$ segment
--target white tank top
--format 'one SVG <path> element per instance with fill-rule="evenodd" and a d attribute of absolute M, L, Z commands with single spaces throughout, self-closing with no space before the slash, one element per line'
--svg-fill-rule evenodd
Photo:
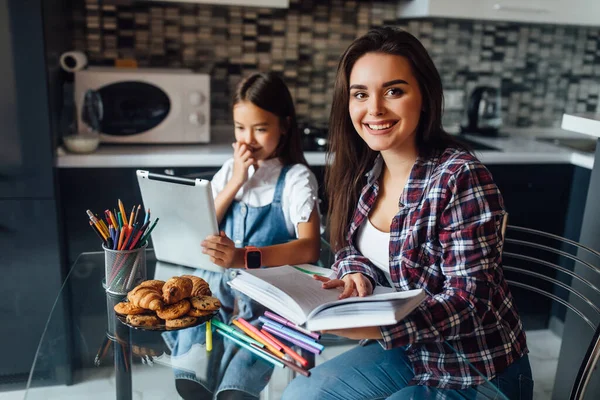
<path fill-rule="evenodd" d="M 357 248 L 361 254 L 369 259 L 376 267 L 382 271 L 391 285 L 389 261 L 389 249 L 390 233 L 381 231 L 374 227 L 367 217 L 364 222 L 359 228 L 357 232 L 357 237 L 356 244 Z"/>

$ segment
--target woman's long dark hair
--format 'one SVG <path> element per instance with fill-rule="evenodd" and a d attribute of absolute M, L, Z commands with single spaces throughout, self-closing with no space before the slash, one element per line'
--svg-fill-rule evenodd
<path fill-rule="evenodd" d="M 267 73 L 256 73 L 243 80 L 238 86 L 233 98 L 233 106 L 243 101 L 248 101 L 256 106 L 273 114 L 279 118 L 282 128 L 286 133 L 281 137 L 275 153 L 276 155 L 284 165 L 299 164 L 308 165 L 303 153 L 302 148 L 300 132 L 298 127 L 295 109 L 292 97 L 288 88 L 284 81 L 276 73 L 271 72 Z"/>
<path fill-rule="evenodd" d="M 353 66 L 359 58 L 368 53 L 380 53 L 401 56 L 408 60 L 421 92 L 423 101 L 423 108 L 417 128 L 416 143 L 420 155 L 427 155 L 436 150 L 451 147 L 466 148 L 443 130 L 442 122 L 443 96 L 441 78 L 432 60 L 423 46 L 412 34 L 399 29 L 390 27 L 375 28 L 351 43 L 340 59 L 333 94 L 333 99 L 329 122 L 329 140 L 328 159 L 330 166 L 326 171 L 325 178 L 326 188 L 329 204 L 328 221 L 330 229 L 330 240 L 335 251 L 347 245 L 348 241 L 346 236 L 364 183 L 364 176 L 372 167 L 378 152 L 371 150 L 354 128 L 348 111 L 349 101 L 349 79 Z"/>

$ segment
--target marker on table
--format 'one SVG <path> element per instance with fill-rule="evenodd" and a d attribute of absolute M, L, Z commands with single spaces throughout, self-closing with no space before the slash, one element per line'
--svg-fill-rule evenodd
<path fill-rule="evenodd" d="M 281 342 L 264 329 L 261 329 L 261 332 L 270 339 L 277 343 L 282 347 L 284 352 L 304 367 L 308 367 L 308 361 L 301 356 L 292 349 Z"/>
<path fill-rule="evenodd" d="M 221 329 L 226 332 L 250 344 L 254 344 L 263 349 L 265 346 L 264 344 L 238 331 L 231 327 L 216 319 L 213 319 L 212 322 L 215 327 Z"/>
<path fill-rule="evenodd" d="M 307 377 L 310 376 L 310 372 L 285 359 L 280 359 L 282 360 L 277 360 L 281 362 L 287 367 Z M 265 350 L 260 349 L 256 347 L 256 350 L 263 352 L 265 356 L 270 357 L 275 357 L 269 353 Z M 254 346 L 256 345 L 251 345 Z"/>
<path fill-rule="evenodd" d="M 212 351 L 212 331 L 211 322 L 209 319 L 206 323 L 206 351 Z"/>
<path fill-rule="evenodd" d="M 321 336 L 319 333 L 309 331 L 295 324 L 280 316 L 269 311 L 265 311 L 264 315 L 272 320 L 290 328 L 294 329 L 302 333 L 315 339 L 315 340 L 319 340 Z"/>
<path fill-rule="evenodd" d="M 249 330 L 262 339 L 262 341 L 281 352 L 282 349 L 278 344 L 272 341 L 260 333 L 260 331 L 254 326 L 241 317 L 238 317 L 237 320 L 239 322 L 243 325 Z"/>
<path fill-rule="evenodd" d="M 267 318 L 263 317 L 259 317 L 259 321 L 263 322 L 263 326 L 268 326 L 274 329 L 287 335 L 303 342 L 309 345 L 322 351 L 324 348 L 324 346 L 320 344 L 313 339 L 306 336 L 294 330 L 272 321 Z"/>
<path fill-rule="evenodd" d="M 258 335 L 243 325 L 237 320 L 233 320 L 232 323 L 253 339 L 265 345 L 267 349 L 268 349 L 274 354 L 281 358 L 284 358 L 284 354 L 278 348 L 271 345 L 268 340 L 262 334 Z"/>
<path fill-rule="evenodd" d="M 287 335 L 275 329 L 270 326 L 265 324 L 262 329 L 263 329 L 272 334 L 290 342 L 312 353 L 317 354 L 321 354 L 322 351 L 304 342 Z"/>
<path fill-rule="evenodd" d="M 245 342 L 229 334 L 222 330 L 217 328 L 215 331 L 224 337 L 232 341 L 245 349 L 250 351 L 264 360 L 269 362 L 283 369 L 284 364 L 273 356 L 269 356 L 264 354 L 259 348 Z"/>

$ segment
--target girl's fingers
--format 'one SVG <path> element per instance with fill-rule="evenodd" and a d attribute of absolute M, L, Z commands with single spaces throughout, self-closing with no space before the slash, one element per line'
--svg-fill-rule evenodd
<path fill-rule="evenodd" d="M 245 152 L 241 154 L 240 159 L 243 161 L 245 161 L 252 157 L 252 152 L 248 150 L 245 151 Z"/>
<path fill-rule="evenodd" d="M 319 275 L 313 275 L 313 279 L 323 282 L 327 282 L 331 280 L 332 279 Z"/>
<path fill-rule="evenodd" d="M 211 256 L 210 259 L 211 262 L 222 267 L 225 267 L 225 263 L 224 260 L 217 258 Z"/>
<path fill-rule="evenodd" d="M 215 258 L 220 259 L 225 259 L 226 255 L 226 253 L 215 249 L 205 248 L 202 251 L 203 253 Z"/>
<path fill-rule="evenodd" d="M 211 249 L 216 250 L 223 252 L 229 251 L 228 250 L 232 247 L 228 245 L 220 243 L 212 242 L 208 242 L 210 243 L 206 243 L 203 247 L 207 249 Z"/>
<path fill-rule="evenodd" d="M 244 166 L 245 168 L 249 168 L 250 166 L 254 164 L 254 159 L 252 158 L 250 158 L 244 162 Z"/>

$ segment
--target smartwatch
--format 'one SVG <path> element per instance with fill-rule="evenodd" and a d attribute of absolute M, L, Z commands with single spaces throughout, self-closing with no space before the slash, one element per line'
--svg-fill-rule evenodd
<path fill-rule="evenodd" d="M 245 269 L 253 269 L 260 268 L 262 264 L 262 254 L 259 248 L 251 246 L 247 246 L 245 249 Z"/>

